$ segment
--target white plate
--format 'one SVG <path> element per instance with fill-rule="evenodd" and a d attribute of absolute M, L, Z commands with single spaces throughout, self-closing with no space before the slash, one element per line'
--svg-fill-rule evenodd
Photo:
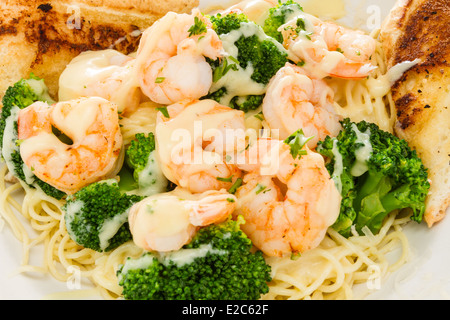
<path fill-rule="evenodd" d="M 398 271 L 393 274 L 382 284 L 380 289 L 372 290 L 369 299 L 450 299 L 450 274 L 448 270 L 450 266 L 450 238 L 445 230 L 450 230 L 450 219 L 448 218 L 429 230 L 425 223 L 419 225 L 411 222 L 405 229 L 412 249 L 410 262 Z M 6 226 L 0 233 L 0 299 L 41 299 L 60 292 L 71 292 L 78 290 L 90 289 L 90 285 L 82 284 L 80 288 L 70 289 L 71 284 L 57 281 L 48 275 L 30 274 L 12 275 L 20 265 L 22 257 L 22 246 L 14 237 L 10 229 Z M 305 9 L 309 8 L 313 1 L 327 9 L 328 13 L 324 15 L 334 18 L 342 7 L 347 14 L 344 18 L 340 19 L 342 23 L 369 31 L 379 27 L 382 21 L 394 4 L 395 0 L 348 0 L 344 1 L 332 0 L 304 0 L 300 2 L 304 5 Z M 37 265 L 41 265 L 42 253 L 35 249 L 31 258 L 31 262 Z M 224 3 L 219 0 L 200 0 L 203 6 L 216 3 Z M 367 290 L 362 284 L 360 290 Z M 84 296 L 88 298 L 98 298 L 95 296 Z"/>

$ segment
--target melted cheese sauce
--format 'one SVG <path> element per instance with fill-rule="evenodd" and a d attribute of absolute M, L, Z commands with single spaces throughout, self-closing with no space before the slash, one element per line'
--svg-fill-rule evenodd
<path fill-rule="evenodd" d="M 231 6 L 227 11 L 236 10 L 234 9 L 239 9 L 252 21 L 258 24 L 258 25 L 263 26 L 265 21 L 269 15 L 269 9 L 275 6 L 277 2 L 273 0 L 247 0 L 240 2 L 235 5 Z"/>
<path fill-rule="evenodd" d="M 15 128 L 15 122 L 17 121 L 20 110 L 20 107 L 13 107 L 11 110 L 10 115 L 5 121 L 6 123 L 3 136 L 2 147 L 2 155 L 5 162 L 7 166 L 9 171 L 15 176 L 17 175 L 14 164 L 12 156 L 14 152 L 20 152 L 19 146 L 16 144 L 18 138 L 17 131 Z"/>
<path fill-rule="evenodd" d="M 216 82 L 211 87 L 210 92 L 215 92 L 223 87 L 227 87 L 227 94 L 221 98 L 220 104 L 229 105 L 230 101 L 236 96 L 260 95 L 266 92 L 266 85 L 258 83 L 251 79 L 254 70 L 252 65 L 249 62 L 245 69 L 236 63 L 237 70 L 230 70 Z M 242 22 L 240 28 L 229 33 L 220 36 L 225 52 L 231 56 L 236 57 L 238 56 L 238 49 L 234 43 L 241 37 L 250 37 L 256 35 L 261 41 L 268 40 L 273 42 L 277 46 L 280 51 L 286 52 L 283 46 L 266 35 L 260 26 L 250 23 Z M 230 59 L 229 64 L 234 64 Z"/>
<path fill-rule="evenodd" d="M 69 102 L 59 102 L 53 107 L 51 112 L 52 122 L 58 124 L 58 129 L 72 139 L 75 145 L 79 142 L 83 140 L 89 127 L 96 121 L 98 110 L 98 105 L 107 102 L 103 98 L 93 98 L 76 100 Z M 23 141 L 20 146 L 20 152 L 22 157 L 25 161 L 40 151 L 45 150 L 50 150 L 55 152 L 59 156 L 53 157 L 56 162 L 61 161 L 60 166 L 56 163 L 47 163 L 51 168 L 58 167 L 66 164 L 69 159 L 69 154 L 67 153 L 68 145 L 63 143 L 52 133 L 43 131 L 38 134 Z M 71 105 L 67 110 L 66 105 L 78 104 L 74 109 Z"/>
<path fill-rule="evenodd" d="M 357 138 L 355 144 L 363 145 L 357 149 L 355 153 L 356 160 L 350 172 L 353 176 L 358 177 L 364 174 L 368 169 L 367 162 L 371 155 L 373 150 L 370 140 L 370 130 L 368 129 L 364 133 L 360 131 L 354 123 L 352 125 L 352 129 L 355 133 Z"/>
<path fill-rule="evenodd" d="M 345 2 L 344 0 L 319 0 L 321 1 L 313 0 L 296 0 L 303 8 L 304 11 L 319 17 L 335 19 L 341 19 L 346 15 Z"/>
<path fill-rule="evenodd" d="M 121 53 L 111 49 L 108 50 L 83 52 L 71 61 L 61 75 L 59 81 L 59 101 L 66 101 L 78 98 L 84 95 L 84 92 L 88 84 L 101 81 L 112 75 L 112 74 L 120 69 L 120 64 L 128 58 Z"/>
<path fill-rule="evenodd" d="M 322 79 L 329 75 L 346 57 L 341 52 L 328 50 L 328 46 L 324 37 L 316 37 L 313 39 L 309 36 L 315 32 L 314 25 L 320 23 L 318 18 L 312 15 L 302 11 L 296 10 L 293 8 L 291 14 L 286 18 L 287 23 L 279 28 L 283 35 L 285 42 L 289 34 L 288 47 L 289 58 L 294 61 L 304 61 L 303 57 L 307 57 L 307 60 L 303 67 L 309 71 L 315 78 Z M 298 33 L 298 37 L 296 32 L 292 35 L 290 30 L 287 28 L 296 28 L 296 25 L 299 18 L 304 22 L 304 29 L 301 29 Z M 323 55 L 319 63 L 315 60 L 318 60 L 311 54 Z M 311 61 L 316 61 L 313 63 L 309 62 Z"/>
<path fill-rule="evenodd" d="M 361 145 L 355 152 L 355 162 L 353 166 L 350 170 L 352 176 L 358 177 L 364 174 L 368 169 L 367 161 L 368 161 L 373 151 L 372 145 L 370 141 L 370 132 L 369 128 L 366 132 L 362 132 L 357 128 L 356 124 L 352 124 L 352 130 L 355 132 L 356 136 L 355 144 Z M 333 145 L 332 152 L 334 156 L 334 168 L 332 177 L 339 192 L 342 192 L 342 182 L 340 177 L 343 172 L 344 168 L 343 162 L 343 158 L 337 145 L 338 141 L 335 137 L 333 140 Z"/>
<path fill-rule="evenodd" d="M 127 222 L 128 216 L 128 209 L 126 211 L 107 220 L 105 220 L 102 226 L 99 231 L 99 235 L 98 236 L 100 241 L 99 246 L 101 250 L 105 250 L 109 245 L 111 240 L 116 234 L 122 225 Z M 80 212 L 85 205 L 84 201 L 77 200 L 67 204 L 66 212 L 65 217 L 65 222 L 66 228 L 68 233 L 73 240 L 77 238 L 72 228 L 71 224 L 78 212 Z M 106 180 L 102 182 L 108 184 L 118 182 L 112 179 L 110 180 Z"/>
<path fill-rule="evenodd" d="M 105 50 L 83 52 L 71 61 L 61 75 L 59 81 L 59 101 L 67 101 L 88 96 L 100 96 L 109 100 L 118 105 L 120 113 L 131 105 L 138 96 L 138 86 L 134 71 L 133 67 L 134 59 L 115 50 L 109 49 Z"/>
<path fill-rule="evenodd" d="M 160 254 L 159 261 L 166 265 L 173 261 L 179 268 L 187 264 L 193 263 L 195 259 L 204 257 L 208 254 L 227 254 L 227 250 L 214 249 L 211 244 L 204 244 L 196 248 L 188 249 L 184 249 L 167 253 Z"/>
<path fill-rule="evenodd" d="M 46 165 L 56 176 L 60 176 L 65 168 L 66 164 L 70 161 L 70 157 L 67 152 L 68 146 L 62 143 L 55 135 L 51 133 L 42 132 L 37 135 L 29 138 L 23 141 L 20 145 L 20 152 L 21 156 L 25 163 L 35 155 L 44 150 L 49 151 L 57 155 L 53 157 L 49 157 Z"/>
<path fill-rule="evenodd" d="M 143 196 L 149 196 L 160 193 L 164 192 L 167 186 L 168 181 L 162 171 L 158 156 L 156 151 L 152 151 L 149 155 L 147 163 L 144 169 L 140 171 L 138 177 L 139 185 L 139 189 L 135 191 L 131 192 Z"/>
<path fill-rule="evenodd" d="M 189 218 L 190 211 L 180 198 L 176 192 L 167 192 L 169 193 L 160 194 L 148 197 L 133 206 L 130 210 L 129 217 L 130 229 L 132 232 L 134 241 L 138 246 L 145 247 L 151 243 L 159 248 L 160 251 L 168 251 L 164 248 L 171 248 L 167 250 L 173 250 L 173 245 L 185 244 L 190 238 L 195 231 L 195 227 L 191 225 Z"/>
<path fill-rule="evenodd" d="M 367 80 L 368 88 L 370 88 L 371 94 L 377 97 L 382 97 L 386 95 L 390 90 L 392 85 L 401 78 L 406 71 L 413 67 L 421 62 L 420 58 L 413 61 L 405 61 L 394 66 L 387 71 L 386 74 L 381 76 L 377 78 L 371 78 Z"/>
<path fill-rule="evenodd" d="M 342 182 L 340 177 L 343 172 L 344 168 L 343 163 L 343 158 L 337 146 L 338 140 L 336 139 L 333 140 L 333 145 L 332 152 L 334 156 L 334 168 L 332 178 L 334 180 L 336 187 L 341 194 L 342 191 Z"/>
<path fill-rule="evenodd" d="M 227 254 L 227 250 L 214 249 L 210 243 L 206 245 L 202 245 L 197 248 L 180 250 L 167 253 L 156 253 L 146 254 L 137 259 L 127 259 L 119 276 L 122 274 L 126 274 L 131 270 L 135 270 L 146 269 L 152 264 L 154 259 L 158 260 L 161 264 L 167 265 L 171 262 L 173 262 L 179 267 L 192 263 L 195 259 L 205 257 L 208 253 L 215 254 Z"/>

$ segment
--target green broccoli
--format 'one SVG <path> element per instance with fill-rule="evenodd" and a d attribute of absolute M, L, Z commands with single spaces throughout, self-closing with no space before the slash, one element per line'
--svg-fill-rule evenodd
<path fill-rule="evenodd" d="M 53 99 L 49 96 L 48 89 L 43 79 L 41 79 L 33 74 L 32 73 L 28 79 L 22 79 L 7 89 L 2 100 L 3 107 L 0 122 L 0 147 L 2 146 L 4 129 L 6 125 L 6 120 L 11 114 L 11 109 L 15 106 L 19 107 L 19 109 L 23 109 L 37 101 L 44 101 L 50 103 L 54 103 Z"/>
<path fill-rule="evenodd" d="M 230 219 L 220 224 L 207 226 L 199 230 L 192 241 L 181 249 L 170 253 L 146 253 L 138 259 L 128 258 L 124 264 L 120 266 L 117 272 L 119 285 L 123 287 L 123 295 L 125 299 L 132 300 L 230 300 L 259 299 L 261 295 L 268 292 L 268 283 L 271 279 L 270 268 L 260 251 L 252 252 L 252 243 L 240 229 L 241 219 L 234 221 Z"/>
<path fill-rule="evenodd" d="M 36 177 L 32 172 L 32 170 L 25 165 L 20 155 L 19 141 L 18 136 L 18 116 L 19 110 L 27 107 L 37 101 L 43 101 L 49 103 L 54 103 L 48 93 L 48 89 L 43 80 L 31 74 L 30 79 L 22 79 L 7 89 L 2 101 L 3 106 L 0 118 L 0 142 L 1 154 L 10 172 L 21 181 L 33 188 L 39 188 L 48 195 L 57 199 L 62 199 L 66 194 Z"/>
<path fill-rule="evenodd" d="M 384 219 L 391 211 L 412 208 L 411 220 L 421 223 L 425 209 L 425 199 L 430 187 L 427 170 L 414 150 L 410 148 L 406 141 L 401 139 L 390 133 L 382 130 L 375 124 L 364 121 L 356 123 L 347 118 L 341 121 L 343 128 L 337 137 L 333 138 L 329 137 L 318 143 L 317 151 L 330 160 L 327 164 L 327 168 L 340 190 L 343 197 L 340 215 L 333 227 L 344 236 L 349 236 L 353 225 L 359 234 L 365 225 L 375 234 L 379 232 Z"/>
<path fill-rule="evenodd" d="M 161 170 L 156 157 L 155 144 L 155 138 L 153 133 L 146 134 L 142 133 L 138 133 L 127 148 L 126 153 L 126 162 L 132 171 L 134 182 L 127 190 L 138 192 L 141 195 L 147 196 L 166 191 L 168 186 L 168 182 Z"/>
<path fill-rule="evenodd" d="M 224 48 L 228 55 L 224 58 L 214 61 L 208 60 L 213 68 L 213 85 L 208 95 L 204 97 L 243 111 L 255 110 L 261 105 L 268 83 L 278 70 L 284 66 L 288 60 L 288 54 L 281 44 L 265 34 L 261 27 L 255 23 L 250 21 L 246 15 L 242 13 L 219 14 L 210 17 L 213 28 L 222 40 Z M 241 80 L 236 82 L 237 74 Z M 241 79 L 246 79 L 244 84 Z"/>
<path fill-rule="evenodd" d="M 303 11 L 303 9 L 300 4 L 299 4 L 293 0 L 288 0 L 283 3 L 280 0 L 278 5 L 273 8 L 269 9 L 269 15 L 264 24 L 263 29 L 266 34 L 272 37 L 281 43 L 283 43 L 283 38 L 282 34 L 278 30 L 281 26 L 289 21 L 290 17 L 292 17 Z"/>
<path fill-rule="evenodd" d="M 89 185 L 83 188 L 74 194 L 67 197 L 67 201 L 63 206 L 65 223 L 69 236 L 78 244 L 84 247 L 100 252 L 109 251 L 132 239 L 128 224 L 128 210 L 133 204 L 142 200 L 142 197 L 137 195 L 127 195 L 120 190 L 117 181 L 112 179 L 97 182 Z"/>

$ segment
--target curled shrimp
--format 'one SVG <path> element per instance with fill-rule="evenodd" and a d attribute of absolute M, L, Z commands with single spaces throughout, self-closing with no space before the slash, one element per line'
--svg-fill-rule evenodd
<path fill-rule="evenodd" d="M 145 250 L 163 252 L 177 250 L 189 242 L 199 228 L 215 223 L 219 223 L 224 221 L 234 212 L 236 197 L 223 190 L 217 191 L 213 190 L 195 195 L 184 189 L 178 188 L 171 192 L 154 195 L 147 198 L 135 204 L 130 208 L 128 220 L 134 243 Z"/>
<path fill-rule="evenodd" d="M 242 229 L 249 237 L 255 246 L 269 256 L 283 256 L 305 252 L 318 246 L 323 239 L 329 226 L 333 224 L 339 215 L 341 196 L 326 168 L 323 157 L 305 147 L 307 154 L 295 159 L 291 155 L 289 146 L 282 141 L 262 138 L 249 149 L 258 148 L 256 157 L 259 161 L 252 165 L 246 165 L 245 169 L 250 170 L 243 178 L 243 185 L 237 190 L 236 195 L 238 202 L 235 215 L 242 215 L 246 222 L 242 225 Z M 264 159 L 272 159 L 277 161 L 276 167 L 271 163 L 272 171 L 262 171 Z M 267 169 L 268 163 L 264 165 Z"/>
<path fill-rule="evenodd" d="M 122 136 L 120 131 L 117 106 L 102 98 L 92 97 L 57 103 L 51 106 L 42 102 L 37 102 L 24 109 L 20 110 L 18 120 L 18 134 L 20 142 L 20 154 L 27 167 L 41 180 L 68 194 L 72 194 L 90 183 L 115 176 L 123 163 Z M 54 127 L 73 141 L 62 142 L 53 132 Z"/>
<path fill-rule="evenodd" d="M 229 188 L 242 174 L 235 164 L 226 160 L 234 157 L 240 146 L 245 150 L 245 134 L 244 112 L 221 105 L 213 100 L 185 100 L 166 107 L 167 115 L 159 112 L 157 116 L 156 135 L 156 148 L 164 175 L 174 183 L 193 192 L 203 192 L 207 190 L 217 190 Z"/>
<path fill-rule="evenodd" d="M 349 29 L 332 22 L 324 21 L 306 13 L 302 13 L 297 16 L 278 29 L 283 33 L 284 45 L 290 55 L 290 59 L 296 63 L 300 63 L 311 72 L 321 78 L 328 76 L 351 79 L 366 78 L 376 67 L 371 63 L 371 58 L 376 49 L 376 41 L 370 36 L 361 31 Z"/>
<path fill-rule="evenodd" d="M 279 130 L 279 138 L 284 140 L 290 135 L 301 128 L 307 137 L 313 137 L 308 143 L 308 147 L 312 149 L 316 147 L 318 141 L 330 136 L 335 136 L 339 133 L 341 126 L 339 122 L 340 118 L 334 110 L 333 103 L 334 91 L 322 80 L 314 79 L 308 76 L 304 70 L 297 66 L 287 63 L 284 67 L 279 70 L 269 83 L 262 107 L 264 118 L 271 130 Z"/>
<path fill-rule="evenodd" d="M 143 33 L 136 57 L 136 65 L 140 86 L 144 94 L 154 102 L 166 105 L 174 103 L 184 99 L 196 99 L 207 95 L 212 84 L 212 68 L 206 61 L 205 57 L 215 60 L 222 55 L 222 43 L 218 36 L 210 26 L 211 22 L 196 9 L 192 14 L 177 14 L 171 11 L 155 23 Z"/>
<path fill-rule="evenodd" d="M 254 22 L 259 25 L 263 26 L 266 19 L 268 17 L 269 9 L 275 7 L 279 3 L 275 0 L 244 0 L 236 4 L 221 12 L 223 14 L 228 14 L 232 12 L 244 13 L 249 19 L 249 20 Z"/>
<path fill-rule="evenodd" d="M 112 49 L 83 52 L 72 60 L 66 67 L 59 79 L 59 101 L 67 101 L 76 99 L 82 97 L 102 97 L 118 105 L 118 111 L 123 114 L 132 112 L 137 109 L 142 99 L 142 93 L 139 87 L 132 78 L 133 66 L 135 59 Z"/>

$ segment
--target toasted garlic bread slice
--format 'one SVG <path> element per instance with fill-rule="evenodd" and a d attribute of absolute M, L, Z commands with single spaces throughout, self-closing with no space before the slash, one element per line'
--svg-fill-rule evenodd
<path fill-rule="evenodd" d="M 112 48 L 127 54 L 136 50 L 140 39 L 140 33 L 169 11 L 181 12 L 189 12 L 198 5 L 198 0 L 79 0 L 75 1 L 67 0 L 2 0 L 0 4 L 0 75 L 0 98 L 8 86 L 33 72 L 39 77 L 44 78 L 49 87 L 52 96 L 57 96 L 59 76 L 69 62 L 82 51 Z"/>
<path fill-rule="evenodd" d="M 399 0 L 382 26 L 381 38 L 389 68 L 404 61 L 413 61 L 420 58 L 419 63 L 406 72 L 392 87 L 392 93 L 397 113 L 396 133 L 407 141 L 416 150 L 428 169 L 431 186 L 426 202 L 425 220 L 430 227 L 445 217 L 450 201 L 450 62 L 450 0 Z"/>

